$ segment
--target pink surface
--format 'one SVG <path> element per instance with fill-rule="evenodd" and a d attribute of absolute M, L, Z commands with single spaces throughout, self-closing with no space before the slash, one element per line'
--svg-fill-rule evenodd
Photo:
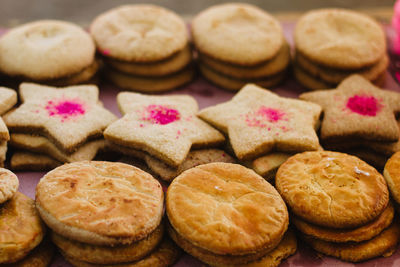
<path fill-rule="evenodd" d="M 300 242 L 298 244 L 298 251 L 295 255 L 284 261 L 281 265 L 282 267 L 291 266 L 361 266 L 365 267 L 370 266 L 400 266 L 400 249 L 394 255 L 388 258 L 380 258 L 357 264 L 344 263 L 336 259 L 329 257 L 319 255 L 314 252 L 307 246 Z M 199 76 L 195 81 L 183 88 L 167 94 L 187 94 L 191 95 L 197 99 L 200 108 L 202 108 L 229 100 L 234 94 L 230 92 L 220 89 L 212 85 Z M 20 191 L 33 198 L 35 187 L 40 178 L 45 174 L 41 172 L 17 173 L 20 180 Z M 119 116 L 116 100 L 116 95 L 120 90 L 108 84 L 101 85 L 101 92 L 100 97 L 106 107 Z M 296 83 L 290 76 L 287 81 L 279 87 L 273 90 L 281 96 L 295 97 L 305 89 Z M 189 266 L 197 267 L 205 265 L 190 256 L 185 254 L 181 258 L 174 266 L 184 267 Z M 384 87 L 391 90 L 400 91 L 400 87 L 388 73 Z M 71 266 L 63 260 L 61 256 L 57 255 L 51 266 L 64 267 Z M 291 33 L 293 28 L 293 24 L 287 24 L 283 23 L 287 39 L 292 43 Z"/>

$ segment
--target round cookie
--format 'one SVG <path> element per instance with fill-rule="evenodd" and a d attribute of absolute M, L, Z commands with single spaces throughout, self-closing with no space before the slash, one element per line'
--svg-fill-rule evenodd
<path fill-rule="evenodd" d="M 17 191 L 19 186 L 19 181 L 17 177 L 14 173 L 9 170 L 4 168 L 0 168 L 0 204 L 1 204 L 12 198 Z"/>
<path fill-rule="evenodd" d="M 293 213 L 308 222 L 327 227 L 340 229 L 345 228 L 354 228 L 366 224 L 379 216 L 387 206 L 389 199 L 389 195 L 386 183 L 382 175 L 372 167 L 356 157 L 337 152 L 323 151 L 302 152 L 293 156 L 279 167 L 275 180 L 275 186 Z"/>
<path fill-rule="evenodd" d="M 78 26 L 68 22 L 52 20 L 44 20 L 25 24 L 12 29 L 2 36 L 0 40 L 0 72 L 11 76 L 15 76 L 37 81 L 57 79 L 63 77 L 69 76 L 80 72 L 92 64 L 94 60 L 95 50 L 95 45 L 89 34 Z"/>
<path fill-rule="evenodd" d="M 115 264 L 123 262 L 128 262 L 140 260 L 151 252 L 162 240 L 164 233 L 164 224 L 162 223 L 157 228 L 144 239 L 128 245 L 116 246 L 111 247 L 109 246 L 99 246 L 87 244 L 71 240 L 52 232 L 52 240 L 61 251 L 67 256 L 78 260 L 96 264 Z"/>
<path fill-rule="evenodd" d="M 396 202 L 400 204 L 400 177 L 399 173 L 400 167 L 400 152 L 397 152 L 391 156 L 384 167 L 383 175 L 388 185 L 391 195 Z"/>
<path fill-rule="evenodd" d="M 173 228 L 181 237 L 200 249 L 219 255 L 240 256 L 261 252 L 265 254 L 277 246 L 286 230 L 288 225 L 288 215 L 285 203 L 275 189 L 260 176 L 253 171 L 237 164 L 223 163 L 210 163 L 197 166 L 184 172 L 174 179 L 168 189 L 166 200 L 166 208 L 169 220 Z"/>
<path fill-rule="evenodd" d="M 193 40 L 196 47 L 201 53 L 218 60 L 244 66 L 260 64 L 271 59 L 275 56 L 284 44 L 284 39 L 282 29 L 280 23 L 268 13 L 258 7 L 242 3 L 229 3 L 210 7 L 203 11 L 194 18 L 192 22 L 192 30 Z"/>
<path fill-rule="evenodd" d="M 67 238 L 89 244 L 98 245 L 130 244 L 142 239 L 155 230 L 160 223 L 163 212 L 163 193 L 160 183 L 149 174 L 128 164 L 100 161 L 82 161 L 63 165 L 46 174 L 40 181 L 36 188 L 36 205 L 41 216 L 48 226 L 57 233 Z"/>
<path fill-rule="evenodd" d="M 187 45 L 188 39 L 188 34 L 186 26 L 184 22 L 178 15 L 171 11 L 155 5 L 137 4 L 139 5 L 125 5 L 110 10 L 98 16 L 92 23 L 90 27 L 90 32 L 94 39 L 98 48 L 103 55 L 118 60 L 132 62 L 151 62 L 163 60 L 182 50 Z"/>
<path fill-rule="evenodd" d="M 300 18 L 295 27 L 294 36 L 296 47 L 302 54 L 314 62 L 323 65 L 334 68 L 347 69 L 357 69 L 376 64 L 384 55 L 386 51 L 386 42 L 385 35 L 380 25 L 373 19 L 363 14 L 354 11 L 342 9 L 321 9 L 319 10 L 313 10 L 307 13 Z"/>
<path fill-rule="evenodd" d="M 109 68 L 104 74 L 106 78 L 119 87 L 124 89 L 146 93 L 155 93 L 169 91 L 182 86 L 190 82 L 194 77 L 195 73 L 193 68 L 189 67 L 177 73 L 168 76 L 158 77 L 146 77 L 134 76 L 113 70 Z"/>
<path fill-rule="evenodd" d="M 358 243 L 351 242 L 347 243 L 333 243 L 311 238 L 310 237 L 302 236 L 305 241 L 318 252 L 331 256 L 336 257 L 342 260 L 352 262 L 359 262 L 381 256 L 386 257 L 390 257 L 396 250 L 398 242 L 399 244 L 400 232 L 400 225 L 395 221 L 391 226 L 386 229 L 373 239 Z"/>
<path fill-rule="evenodd" d="M 377 219 L 358 228 L 352 229 L 340 229 L 340 230 L 322 227 L 316 225 L 310 224 L 303 220 L 295 216 L 291 216 L 291 221 L 296 227 L 299 231 L 306 235 L 310 237 L 329 242 L 341 243 L 348 242 L 359 242 L 371 239 L 376 236 L 385 229 L 390 226 L 393 220 L 394 214 L 394 208 L 390 201 L 387 207 Z"/>
<path fill-rule="evenodd" d="M 0 219 L 1 223 L 0 228 L 0 264 L 7 263 L 14 263 L 22 259 L 27 255 L 42 241 L 45 231 L 45 229 L 35 208 L 34 201 L 18 191 L 9 201 L 0 206 Z"/>

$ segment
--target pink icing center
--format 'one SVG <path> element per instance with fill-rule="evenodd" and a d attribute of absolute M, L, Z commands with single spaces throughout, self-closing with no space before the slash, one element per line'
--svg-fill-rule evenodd
<path fill-rule="evenodd" d="M 149 121 L 154 124 L 158 124 L 165 125 L 171 123 L 180 119 L 180 114 L 178 110 L 169 108 L 165 106 L 161 105 L 151 105 L 147 106 L 144 113 L 142 117 L 142 120 Z"/>
<path fill-rule="evenodd" d="M 278 122 L 278 121 L 283 119 L 285 115 L 285 113 L 277 109 L 269 108 L 262 106 L 258 111 L 257 113 L 261 115 L 265 118 L 270 122 Z"/>
<path fill-rule="evenodd" d="M 246 123 L 250 126 L 263 127 L 267 126 L 265 122 L 276 123 L 280 121 L 283 120 L 287 121 L 286 114 L 286 113 L 281 110 L 272 108 L 264 107 L 266 106 L 261 106 L 255 113 L 247 114 L 246 117 Z M 269 126 L 268 130 L 271 130 Z"/>
<path fill-rule="evenodd" d="M 45 108 L 48 112 L 49 116 L 59 116 L 63 118 L 63 119 L 67 119 L 71 117 L 74 117 L 85 114 L 85 110 L 82 104 L 74 100 L 69 100 L 53 101 L 49 100 Z"/>
<path fill-rule="evenodd" d="M 370 117 L 376 116 L 377 112 L 381 109 L 381 106 L 376 98 L 372 96 L 366 96 L 354 95 L 348 99 L 346 106 L 349 109 L 353 112 L 365 116 L 372 116 Z"/>

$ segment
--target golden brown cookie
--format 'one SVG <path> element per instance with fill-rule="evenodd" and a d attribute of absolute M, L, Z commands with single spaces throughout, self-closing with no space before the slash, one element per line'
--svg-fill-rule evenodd
<path fill-rule="evenodd" d="M 391 226 L 386 229 L 373 239 L 362 242 L 356 243 L 351 242 L 347 243 L 333 243 L 311 238 L 303 235 L 302 238 L 312 247 L 317 251 L 324 254 L 338 258 L 344 261 L 355 262 L 365 261 L 366 260 L 381 256 L 388 257 L 392 255 L 396 250 L 400 235 L 400 227 L 397 221 L 394 221 Z"/>
<path fill-rule="evenodd" d="M 0 263 L 13 263 L 22 259 L 32 251 L 42 240 L 45 233 L 45 228 L 35 208 L 35 204 L 33 200 L 18 191 L 9 201 L 0 206 L 0 217 L 1 221 L 0 228 Z"/>
<path fill-rule="evenodd" d="M 160 183 L 149 174 L 133 166 L 121 163 L 98 161 L 84 161 L 63 165 L 46 174 L 40 181 L 36 188 L 36 204 L 41 216 L 49 227 L 58 234 L 74 240 L 95 245 L 105 245 L 128 244 L 143 239 L 157 227 L 160 223 L 163 211 L 163 193 Z"/>
<path fill-rule="evenodd" d="M 385 179 L 374 168 L 357 158 L 343 153 L 326 151 L 312 151 L 294 155 L 281 165 L 276 175 L 275 186 L 293 213 L 308 222 L 327 227 L 340 229 L 345 228 L 355 228 L 370 222 L 379 216 L 387 206 L 389 199 L 389 195 Z"/>
<path fill-rule="evenodd" d="M 1 168 L 0 169 L 0 204 L 1 204 L 12 198 L 17 191 L 19 186 L 19 182 L 18 178 L 14 173 L 7 169 Z"/>
<path fill-rule="evenodd" d="M 53 169 L 63 164 L 57 160 L 46 155 L 24 151 L 17 151 L 12 154 L 10 162 L 10 168 L 15 171 L 48 171 Z"/>
<path fill-rule="evenodd" d="M 181 236 L 191 244 L 213 254 L 243 256 L 258 253 L 266 253 L 278 245 L 288 225 L 288 215 L 285 203 L 273 187 L 260 176 L 253 171 L 237 164 L 223 163 L 210 163 L 195 167 L 184 172 L 174 179 L 168 189 L 166 200 L 167 214 L 172 227 Z"/>
<path fill-rule="evenodd" d="M 400 152 L 396 152 L 387 162 L 384 168 L 383 174 L 386 181 L 388 185 L 391 195 L 396 202 L 400 204 L 400 177 L 399 173 L 400 167 Z"/>
<path fill-rule="evenodd" d="M 394 214 L 394 210 L 393 206 L 390 201 L 387 208 L 374 220 L 366 224 L 354 229 L 335 229 L 323 227 L 313 224 L 307 222 L 296 216 L 291 216 L 291 223 L 293 223 L 299 231 L 306 235 L 310 237 L 329 242 L 341 243 L 350 242 L 359 242 L 371 239 L 376 236 L 385 229 L 390 226 L 393 220 Z"/>

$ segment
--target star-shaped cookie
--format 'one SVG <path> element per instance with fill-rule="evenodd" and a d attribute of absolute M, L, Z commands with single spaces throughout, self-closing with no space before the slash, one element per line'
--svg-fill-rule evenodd
<path fill-rule="evenodd" d="M 317 150 L 319 146 L 319 142 L 315 130 L 318 124 L 321 109 L 319 105 L 295 99 L 283 98 L 265 89 L 252 84 L 248 84 L 239 91 L 230 101 L 203 109 L 197 115 L 225 133 L 229 135 L 230 142 L 237 157 L 241 160 L 247 160 L 265 154 L 275 148 L 276 150 L 286 152 L 298 152 L 310 150 Z"/>
<path fill-rule="evenodd" d="M 191 147 L 208 147 L 218 145 L 224 142 L 224 136 L 218 131 L 197 117 L 198 106 L 195 99 L 187 95 L 165 96 L 150 96 L 137 93 L 123 92 L 118 95 L 117 99 L 121 112 L 125 114 L 122 118 L 112 124 L 105 130 L 104 134 L 105 138 L 115 144 L 139 150 L 145 151 L 171 166 L 179 166 L 184 160 L 189 152 Z"/>
<path fill-rule="evenodd" d="M 75 150 L 76 147 L 82 144 L 88 139 L 96 136 L 100 136 L 105 128 L 118 118 L 99 104 L 99 91 L 97 87 L 91 85 L 73 86 L 62 88 L 49 87 L 31 83 L 22 83 L 20 86 L 20 96 L 22 103 L 19 107 L 11 111 L 4 116 L 4 120 L 11 132 L 20 133 L 32 133 L 45 136 L 51 140 L 62 150 L 69 153 Z"/>
<path fill-rule="evenodd" d="M 359 140 L 392 141 L 397 141 L 399 137 L 399 128 L 395 118 L 396 113 L 400 112 L 400 94 L 378 88 L 360 75 L 352 75 L 341 82 L 335 90 L 323 90 L 301 94 L 300 99 L 310 101 L 318 104 L 322 107 L 324 115 L 322 122 L 320 137 L 324 141 Z"/>

